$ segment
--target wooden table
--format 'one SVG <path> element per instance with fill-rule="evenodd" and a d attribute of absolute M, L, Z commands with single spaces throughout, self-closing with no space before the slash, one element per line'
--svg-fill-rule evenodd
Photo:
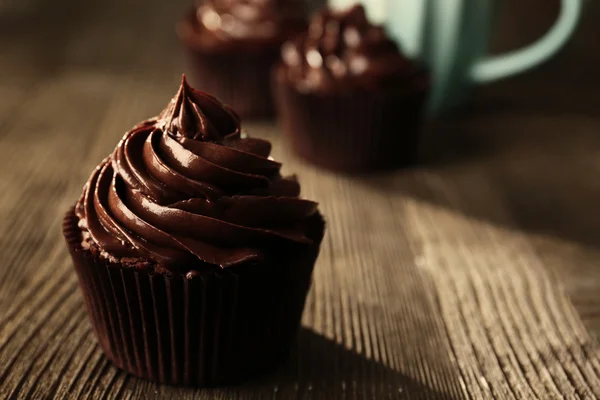
<path fill-rule="evenodd" d="M 246 123 L 249 133 L 272 139 L 287 170 L 299 173 L 305 196 L 319 200 L 330 226 L 316 270 L 296 354 L 278 373 L 236 388 L 197 390 L 157 386 L 120 372 L 104 358 L 91 331 L 59 228 L 63 212 L 75 201 L 88 174 L 135 122 L 159 112 L 176 90 L 183 66 L 172 28 L 186 2 L 150 1 L 4 0 L 0 2 L 0 360 L 0 398 L 42 398 L 357 399 L 450 398 L 463 399 L 595 398 L 600 396 L 600 215 L 600 54 L 598 50 L 600 2 L 589 0 L 582 25 L 571 44 L 560 56 L 536 72 L 478 90 L 466 112 L 428 124 L 424 153 L 427 164 L 415 169 L 374 176 L 345 177 L 317 170 L 289 156 L 280 142 L 278 129 L 271 121 Z M 494 47 L 499 52 L 528 42 L 543 32 L 555 17 L 558 2 L 548 0 L 506 1 Z"/>

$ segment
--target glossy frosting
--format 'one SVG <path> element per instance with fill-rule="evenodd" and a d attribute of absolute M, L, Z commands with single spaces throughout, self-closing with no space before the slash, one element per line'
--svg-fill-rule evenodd
<path fill-rule="evenodd" d="M 219 50 L 234 46 L 241 50 L 249 49 L 247 46 L 268 44 L 278 46 L 286 39 L 306 28 L 307 3 L 302 0 L 205 0 L 197 7 L 179 27 L 181 35 L 191 43 L 199 48 Z"/>
<path fill-rule="evenodd" d="M 379 87 L 393 83 L 411 84 L 409 78 L 421 72 L 414 63 L 402 55 L 394 41 L 389 38 L 382 27 L 373 25 L 367 19 L 364 9 L 360 4 L 344 11 L 323 10 L 313 18 L 306 34 L 284 43 L 282 47 L 282 60 L 285 77 L 297 85 L 300 90 L 309 91 L 324 91 L 342 89 Z"/>
<path fill-rule="evenodd" d="M 208 94 L 195 90 L 188 85 L 184 78 L 181 87 L 166 109 L 157 117 L 141 123 L 125 134 L 112 154 L 97 167 L 86 184 L 76 209 L 84 235 L 84 246 L 97 245 L 106 258 L 144 257 L 168 268 L 172 267 L 210 264 L 222 267 L 262 260 L 266 250 L 291 245 L 312 244 L 306 236 L 308 220 L 317 213 L 317 203 L 299 198 L 300 187 L 294 177 L 285 178 L 280 175 L 280 164 L 268 157 L 272 146 L 267 141 L 244 137 L 241 131 L 239 118 L 233 111 Z"/>

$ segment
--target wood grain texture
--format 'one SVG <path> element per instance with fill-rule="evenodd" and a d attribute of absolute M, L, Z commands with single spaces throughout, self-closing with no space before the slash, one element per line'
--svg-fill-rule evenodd
<path fill-rule="evenodd" d="M 271 121 L 245 123 L 248 133 L 273 140 L 275 157 L 283 161 L 285 170 L 300 175 L 304 196 L 318 200 L 329 225 L 313 280 L 296 351 L 289 363 L 270 376 L 237 387 L 205 390 L 159 386 L 127 375 L 106 361 L 90 328 L 60 230 L 61 215 L 75 201 L 89 173 L 134 123 L 158 112 L 175 91 L 183 66 L 172 26 L 185 7 L 185 2 L 31 0 L 0 2 L 0 297 L 0 398 L 15 399 L 291 399 L 600 399 L 600 267 L 600 180 L 600 102 L 599 55 L 596 49 L 600 3 L 589 1 L 581 28 L 568 49 L 540 70 L 476 92 L 468 112 L 428 124 L 424 149 L 426 164 L 416 169 L 369 176 L 342 176 L 315 169 L 290 155 L 279 137 L 279 128 Z M 542 33 L 555 16 L 557 1 L 510 1 L 504 5 L 494 48 L 500 51 L 520 45 Z"/>

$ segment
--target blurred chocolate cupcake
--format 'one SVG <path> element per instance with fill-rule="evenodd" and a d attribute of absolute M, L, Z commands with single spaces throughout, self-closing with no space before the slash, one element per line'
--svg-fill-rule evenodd
<path fill-rule="evenodd" d="M 273 72 L 274 92 L 284 130 L 293 150 L 306 159 L 320 166 L 341 171 L 365 171 L 411 164 L 416 160 L 421 115 L 429 84 L 428 76 L 421 67 L 401 54 L 397 46 L 386 34 L 383 28 L 369 23 L 362 6 L 356 6 L 347 10 L 338 12 L 326 9 L 313 18 L 307 33 L 285 43 L 282 47 L 282 59 Z"/>
<path fill-rule="evenodd" d="M 284 41 L 306 29 L 309 12 L 315 5 L 307 0 L 203 0 L 178 25 L 178 34 L 189 54 L 191 69 L 197 87 L 214 95 L 226 104 L 232 106 L 241 117 L 261 117 L 273 115 L 273 103 L 270 89 L 270 70 L 279 57 L 279 48 Z"/>
<path fill-rule="evenodd" d="M 159 116 L 141 123 L 125 134 L 112 154 L 94 170 L 77 204 L 65 217 L 63 230 L 75 267 L 91 322 L 104 353 L 117 366 L 135 375 L 161 383 L 207 386 L 236 382 L 269 369 L 285 358 L 297 334 L 313 268 L 324 232 L 324 223 L 315 203 L 299 197 L 300 187 L 295 178 L 281 176 L 279 163 L 269 158 L 270 142 L 243 136 L 238 115 L 209 95 L 190 88 L 184 80 L 177 95 Z"/>

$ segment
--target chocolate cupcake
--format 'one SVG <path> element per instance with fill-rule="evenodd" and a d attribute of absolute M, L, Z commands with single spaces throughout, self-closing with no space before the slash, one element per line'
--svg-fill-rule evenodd
<path fill-rule="evenodd" d="M 285 358 L 296 336 L 315 261 L 324 232 L 324 223 L 315 203 L 299 197 L 300 187 L 295 178 L 280 175 L 280 164 L 269 157 L 271 147 L 268 141 L 244 137 L 237 114 L 213 97 L 188 86 L 184 79 L 177 95 L 159 116 L 141 123 L 125 134 L 112 154 L 94 170 L 77 204 L 65 217 L 63 230 L 75 267 L 91 323 L 104 353 L 117 366 L 137 376 L 162 383 L 207 386 L 236 382 L 273 367 Z"/>
<path fill-rule="evenodd" d="M 416 160 L 421 113 L 429 84 L 428 77 L 423 68 L 402 55 L 397 46 L 386 34 L 383 28 L 369 23 L 362 6 L 356 6 L 347 10 L 337 12 L 326 9 L 313 18 L 307 33 L 285 43 L 282 48 L 281 62 L 275 67 L 273 75 L 275 96 L 283 128 L 292 148 L 302 157 L 320 166 L 343 171 L 362 171 L 411 164 Z"/>
<path fill-rule="evenodd" d="M 178 34 L 189 54 L 191 68 L 198 87 L 212 94 L 233 108 L 243 117 L 261 117 L 273 115 L 273 103 L 270 89 L 270 70 L 279 58 L 279 48 L 284 41 L 306 29 L 310 2 L 303 0 L 265 0 L 259 1 L 237 0 L 206 0 L 200 2 L 198 7 L 194 8 L 178 26 Z"/>

